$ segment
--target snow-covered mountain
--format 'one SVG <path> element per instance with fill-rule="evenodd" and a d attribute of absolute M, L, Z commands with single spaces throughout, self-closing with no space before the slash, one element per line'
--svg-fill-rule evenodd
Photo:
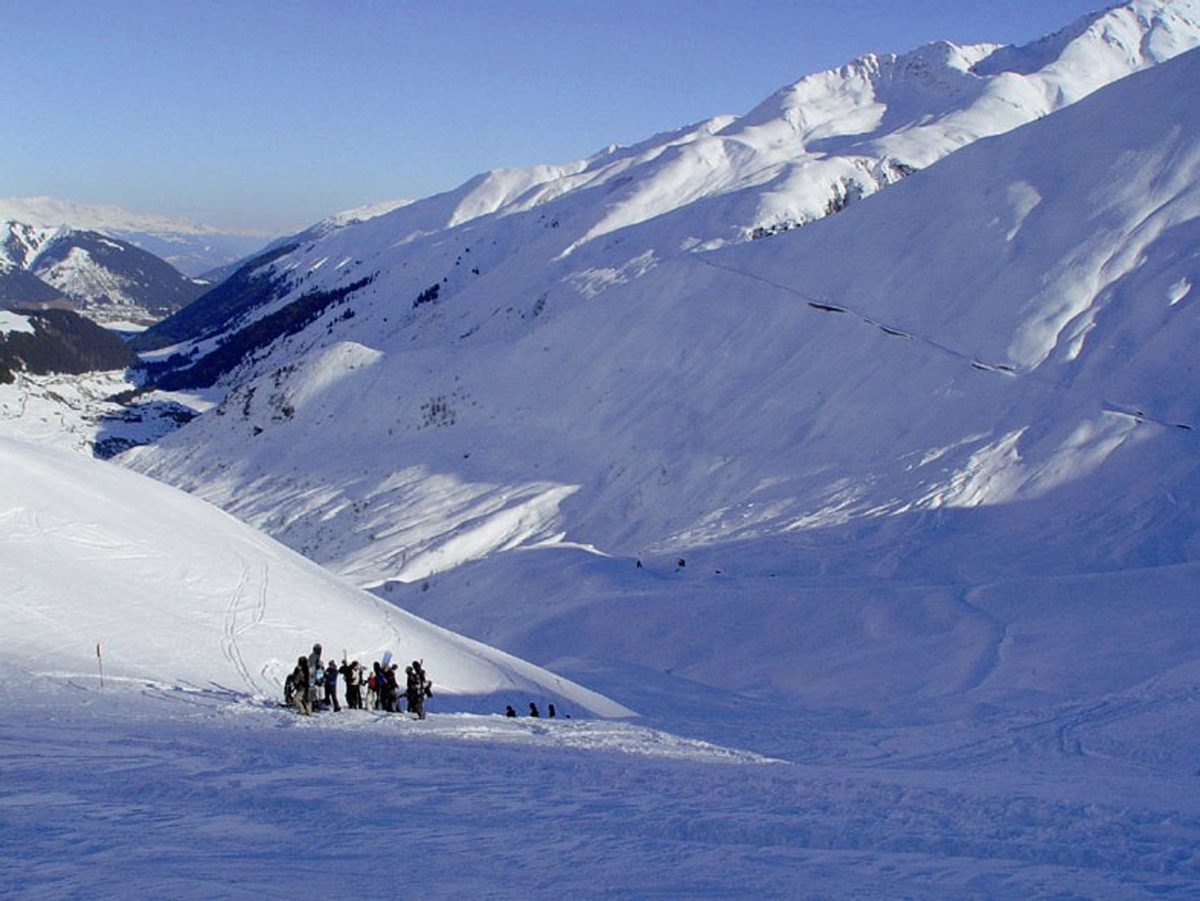
<path fill-rule="evenodd" d="M 1051 517 L 1022 533 L 1044 564 L 1099 568 L 1187 559 L 1195 518 L 1187 459 L 1169 451 L 1200 423 L 1195 401 L 1173 367 L 1186 358 L 1188 331 L 1159 320 L 1144 295 L 1164 296 L 1168 313 L 1185 311 L 1194 273 L 1186 253 L 1196 126 L 1187 104 L 1192 57 L 1119 82 L 1047 117 L 1030 95 L 1065 104 L 1109 75 L 1138 68 L 1196 39 L 1192 4 L 1135 2 L 1090 19 L 1030 48 L 922 52 L 895 61 L 867 98 L 860 69 L 799 82 L 836 109 L 844 146 L 866 110 L 889 130 L 867 143 L 930 140 L 943 151 L 1000 125 L 983 113 L 1001 95 L 1027 127 L 975 143 L 864 204 L 784 237 L 726 247 L 708 211 L 736 196 L 766 198 L 760 185 L 731 192 L 698 147 L 729 147 L 731 129 L 762 135 L 765 113 L 608 155 L 626 160 L 626 180 L 575 181 L 591 165 L 491 174 L 455 192 L 299 241 L 245 272 L 241 300 L 225 296 L 191 338 L 173 331 L 175 388 L 223 379 L 230 396 L 211 414 L 129 462 L 211 499 L 366 586 L 414 582 L 504 549 L 565 538 L 618 555 L 650 554 L 772 535 L 813 536 L 830 530 L 917 531 L 902 554 L 885 553 L 872 567 L 919 572 L 929 554 L 952 554 L 929 525 L 972 508 L 980 525 L 1020 502 Z M 1115 526 L 1095 508 L 1114 503 L 1109 481 L 1119 472 L 1129 508 Z M 1167 454 L 1154 479 L 1170 479 L 1170 496 L 1144 481 L 1142 453 Z M 812 565 L 829 571 L 861 565 L 823 548 Z M 1159 260 L 1160 283 L 1147 284 L 1149 260 Z M 770 128 L 794 133 L 785 109 Z M 1132 354 L 1133 334 L 1154 347 Z"/>
<path fill-rule="evenodd" d="M 983 116 L 977 78 L 1018 100 L 1034 84 L 1079 88 L 1076 102 L 976 141 L 910 79 L 879 108 L 832 95 L 848 143 L 866 116 L 893 117 L 876 139 L 929 143 L 943 156 L 872 196 L 817 179 L 816 219 L 800 229 L 804 178 L 760 181 L 690 155 L 732 122 L 608 157 L 625 175 L 573 183 L 593 163 L 487 175 L 457 191 L 362 221 L 332 220 L 270 248 L 205 299 L 145 335 L 158 375 L 180 389 L 205 385 L 206 413 L 124 461 L 210 499 L 374 593 L 364 594 L 223 515 L 128 473 L 43 450 L 57 428 L 86 450 L 87 420 L 52 407 L 64 383 L 0 386 L 0 434 L 39 440 L 37 448 L 1 439 L 0 647 L 9 666 L 0 767 L 0 892 L 13 896 L 392 894 L 444 897 L 1195 898 L 1199 891 L 1200 632 L 1195 629 L 1200 560 L 1196 285 L 1200 242 L 1200 49 L 1169 56 L 1192 40 L 1191 3 L 1130 3 L 1027 48 L 926 49 L 924 56 L 957 58 L 929 90 Z M 299 717 L 264 703 L 290 659 L 316 638 L 355 654 L 424 652 L 435 680 L 452 689 L 426 722 L 369 711 Z M 573 720 L 501 716 L 500 704 L 558 697 Z M 444 634 L 409 612 L 491 646 Z"/>
<path fill-rule="evenodd" d="M 135 246 L 155 255 L 190 277 L 208 277 L 210 272 L 232 264 L 261 248 L 272 236 L 266 233 L 230 231 L 160 215 L 132 212 L 113 205 L 89 205 L 44 197 L 0 198 L 0 221 L 9 220 L 30 224 L 43 229 L 68 228 L 81 231 L 94 231 Z"/>
<path fill-rule="evenodd" d="M 187 277 L 166 262 L 133 244 L 96 232 L 61 227 L 42 228 L 15 221 L 0 223 L 0 302 L 9 308 L 24 309 L 55 304 L 73 309 L 108 327 L 142 328 L 181 309 L 206 291 L 208 283 Z"/>
<path fill-rule="evenodd" d="M 353 239 L 360 247 L 372 244 L 366 232 L 388 232 L 392 241 L 409 242 L 485 217 L 540 210 L 560 233 L 560 254 L 653 218 L 657 237 L 666 248 L 709 248 L 772 234 L 821 218 L 982 137 L 1000 133 L 1058 110 L 1108 83 L 1200 44 L 1200 4 L 1195 0 L 1131 0 L 1027 46 L 933 44 L 905 54 L 868 54 L 835 70 L 810 75 L 778 91 L 745 116 L 722 115 L 657 135 L 631 147 L 613 146 L 589 158 L 568 163 L 486 172 L 453 191 L 413 203 Z M 574 200 L 550 208 L 551 201 L 568 196 Z"/>

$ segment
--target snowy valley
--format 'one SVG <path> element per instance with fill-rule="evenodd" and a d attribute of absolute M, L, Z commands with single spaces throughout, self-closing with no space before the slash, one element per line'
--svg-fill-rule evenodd
<path fill-rule="evenodd" d="M 1200 894 L 1200 383 L 1196 380 L 1200 259 L 1200 3 L 1132 0 L 1026 47 L 932 45 L 902 56 L 871 55 L 784 88 L 744 117 L 723 116 L 575 163 L 487 173 L 447 194 L 332 219 L 266 249 L 211 292 L 135 338 L 142 394 L 117 374 L 22 377 L 0 387 L 4 595 L 0 650 L 18 673 L 6 683 L 1 830 L 0 890 L 10 897 L 262 897 L 305 892 L 446 897 L 1187 898 Z M 429 719 L 351 710 L 305 718 L 278 705 L 285 672 L 317 640 L 339 657 L 423 659 L 436 686 Z M 534 703 L 559 717 L 503 716 Z"/>

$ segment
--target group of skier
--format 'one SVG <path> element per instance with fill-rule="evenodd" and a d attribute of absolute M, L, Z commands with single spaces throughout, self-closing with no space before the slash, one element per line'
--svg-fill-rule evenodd
<path fill-rule="evenodd" d="M 529 709 L 528 716 L 534 718 L 539 718 L 541 714 L 535 702 L 530 702 L 528 705 Z M 517 712 L 511 705 L 507 705 L 505 711 L 505 716 L 511 718 L 517 717 Z M 548 705 L 547 718 L 555 718 L 557 714 L 554 703 Z"/>
<path fill-rule="evenodd" d="M 334 660 L 322 661 L 322 646 L 317 642 L 308 656 L 299 656 L 296 666 L 285 681 L 284 700 L 287 705 L 296 707 L 301 714 L 308 715 L 320 709 L 342 710 L 336 693 L 339 674 L 345 687 L 346 706 L 351 709 L 368 709 L 402 713 L 397 664 L 376 661 L 369 674 L 358 660 L 340 662 L 340 667 Z M 405 668 L 406 685 L 403 697 L 406 709 L 422 720 L 426 718 L 425 700 L 432 695 L 432 687 L 421 662 L 415 660 Z"/>

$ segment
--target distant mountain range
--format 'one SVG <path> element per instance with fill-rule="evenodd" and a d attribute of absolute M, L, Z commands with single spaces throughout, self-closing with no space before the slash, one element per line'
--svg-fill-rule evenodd
<path fill-rule="evenodd" d="M 204 281 L 187 277 L 156 256 L 129 243 L 98 232 L 78 230 L 64 227 L 47 229 L 9 221 L 0 233 L 0 304 L 17 310 L 52 305 L 76 310 L 103 325 L 131 328 L 145 327 L 183 308 L 211 287 Z"/>
<path fill-rule="evenodd" d="M 112 208 L 87 208 L 40 198 L 29 201 L 0 200 L 0 216 L 25 216 L 0 221 L 0 310 L 17 311 L 15 330 L 0 330 L 0 380 L 8 381 L 21 369 L 37 374 L 82 372 L 126 367 L 135 359 L 121 340 L 107 329 L 135 332 L 178 312 L 213 286 L 210 280 L 186 276 L 145 246 L 177 251 L 202 236 L 211 252 L 213 235 L 202 230 L 173 232 L 167 220 L 133 216 Z M 252 246 L 249 238 L 241 237 L 218 254 L 204 257 L 204 267 L 227 261 L 235 247 Z M 36 225 L 29 222 L 65 221 L 68 216 L 76 225 Z M 106 230 L 78 227 L 80 223 L 96 223 Z"/>
<path fill-rule="evenodd" d="M 0 198 L 0 222 L 8 220 L 47 230 L 62 228 L 97 232 L 140 248 L 159 257 L 186 275 L 211 281 L 210 273 L 250 255 L 264 246 L 273 236 L 264 232 L 244 232 L 224 230 L 154 214 L 135 213 L 112 205 L 88 205 L 47 197 Z"/>
<path fill-rule="evenodd" d="M 268 245 L 263 234 L 227 233 L 158 216 L 130 213 L 115 207 L 92 207 L 46 198 L 0 199 L 0 308 L 28 309 L 50 306 L 74 310 L 105 326 L 136 331 L 163 320 L 236 273 L 245 262 L 282 244 L 311 240 L 327 231 L 365 220 L 404 205 L 405 201 L 384 202 L 337 214 L 303 232 Z"/>

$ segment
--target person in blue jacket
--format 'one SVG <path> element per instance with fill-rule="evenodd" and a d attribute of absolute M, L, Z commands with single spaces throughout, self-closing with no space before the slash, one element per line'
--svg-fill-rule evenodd
<path fill-rule="evenodd" d="M 334 711 L 338 712 L 341 708 L 336 694 L 338 671 L 336 666 L 332 661 L 324 668 L 324 700 L 327 705 L 331 705 Z"/>

